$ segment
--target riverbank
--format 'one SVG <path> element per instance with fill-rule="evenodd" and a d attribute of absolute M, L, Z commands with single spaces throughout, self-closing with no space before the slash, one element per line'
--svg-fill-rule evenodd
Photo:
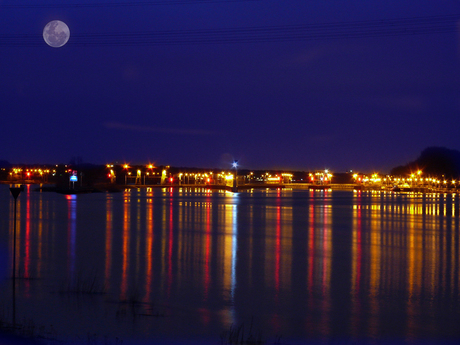
<path fill-rule="evenodd" d="M 236 187 L 236 191 L 244 191 L 252 189 L 288 189 L 301 190 L 305 189 L 321 191 L 322 190 L 347 190 L 404 193 L 432 193 L 455 194 L 460 192 L 457 188 L 440 188 L 418 187 L 405 187 L 395 188 L 391 186 L 368 186 L 356 184 L 339 184 L 317 185 L 309 183 L 290 183 L 284 184 L 262 183 L 253 183 L 240 185 Z M 214 190 L 222 190 L 236 192 L 232 186 L 217 184 L 128 184 L 124 185 L 103 183 L 92 186 L 76 186 L 72 189 L 65 186 L 53 184 L 41 184 L 30 181 L 16 181 L 15 185 L 39 185 L 33 191 L 46 192 L 54 192 L 62 194 L 77 194 L 100 193 L 117 193 L 127 189 L 152 188 L 150 189 L 167 188 L 204 188 Z M 11 184 L 2 180 L 2 184 Z"/>

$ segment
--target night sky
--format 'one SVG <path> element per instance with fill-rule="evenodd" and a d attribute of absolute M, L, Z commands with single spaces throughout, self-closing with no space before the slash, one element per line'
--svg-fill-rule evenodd
<path fill-rule="evenodd" d="M 327 168 L 336 171 L 388 172 L 391 168 L 415 160 L 424 148 L 435 145 L 460 150 L 459 114 L 460 109 L 460 1 L 393 0 L 377 1 L 262 0 L 258 1 L 188 0 L 84 0 L 0 0 L 0 159 L 15 163 L 66 163 L 78 155 L 85 162 L 97 164 L 119 162 L 211 168 L 229 168 L 231 160 L 238 159 L 242 168 L 314 170 Z M 53 49 L 45 43 L 42 35 L 45 24 L 57 18 L 69 26 L 71 35 L 67 45 Z"/>

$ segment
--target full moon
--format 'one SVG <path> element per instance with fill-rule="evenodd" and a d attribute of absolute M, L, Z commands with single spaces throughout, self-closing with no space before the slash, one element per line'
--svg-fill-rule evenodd
<path fill-rule="evenodd" d="M 47 24 L 44 28 L 43 33 L 43 37 L 45 41 L 48 45 L 52 47 L 57 48 L 61 47 L 65 45 L 69 39 L 70 35 L 70 31 L 68 27 L 64 22 L 57 20 L 53 20 Z"/>

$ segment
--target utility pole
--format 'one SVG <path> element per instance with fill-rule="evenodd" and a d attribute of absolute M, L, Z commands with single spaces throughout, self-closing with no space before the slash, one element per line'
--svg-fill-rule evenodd
<path fill-rule="evenodd" d="M 16 229 L 17 217 L 16 213 L 17 209 L 17 199 L 20 193 L 20 192 L 24 190 L 23 186 L 19 187 L 10 187 L 10 191 L 15 200 L 14 207 L 14 221 L 13 242 L 13 270 L 12 274 L 13 288 L 13 325 L 15 328 L 15 290 L 16 268 Z"/>

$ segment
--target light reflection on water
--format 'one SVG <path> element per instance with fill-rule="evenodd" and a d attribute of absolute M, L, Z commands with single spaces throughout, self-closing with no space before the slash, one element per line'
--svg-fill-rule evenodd
<path fill-rule="evenodd" d="M 233 324 L 250 323 L 268 340 L 278 335 L 290 340 L 373 339 L 394 339 L 405 340 L 458 338 L 459 304 L 459 199 L 457 195 L 327 191 L 255 190 L 235 194 L 201 189 L 129 189 L 117 194 L 64 195 L 34 192 L 30 185 L 18 198 L 17 245 L 18 281 L 16 293 L 19 319 L 33 319 L 35 324 L 53 328 L 60 338 L 70 339 L 91 333 L 125 340 L 201 338 L 219 341 L 219 335 Z M 11 275 L 13 234 L 14 201 L 5 185 L 0 187 L 1 231 L 0 248 L 8 248 L 9 258 L 1 285 L 4 322 L 11 316 L 11 286 L 6 278 Z"/>

